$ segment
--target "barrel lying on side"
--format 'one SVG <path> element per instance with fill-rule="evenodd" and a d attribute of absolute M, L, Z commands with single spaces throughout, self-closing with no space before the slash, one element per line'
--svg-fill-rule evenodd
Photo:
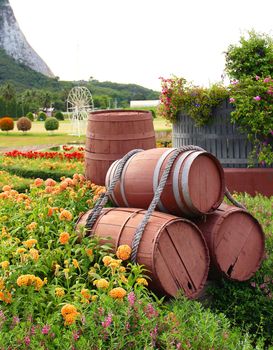
<path fill-rule="evenodd" d="M 180 288 L 183 290 L 185 295 L 190 298 L 194 298 L 198 296 L 203 287 L 207 277 L 209 266 L 209 253 L 205 241 L 196 225 L 187 220 L 170 215 L 158 212 L 154 212 L 149 221 L 145 229 L 138 248 L 137 257 L 137 263 L 144 265 L 149 272 L 151 279 L 149 286 L 154 290 L 164 295 L 175 296 Z M 91 232 L 103 238 L 111 237 L 111 242 L 116 249 L 119 245 L 126 244 L 131 246 L 136 229 L 142 220 L 146 212 L 140 209 L 124 208 L 109 208 L 103 210 L 93 227 Z M 78 219 L 77 227 L 85 225 L 88 217 L 91 212 L 90 210 Z"/>
<path fill-rule="evenodd" d="M 86 178 L 99 185 L 104 185 L 107 171 L 111 164 L 116 160 L 121 158 L 127 153 L 133 149 L 149 149 L 156 146 L 152 115 L 150 111 L 134 110 L 104 110 L 92 112 L 89 116 L 86 135 L 85 158 L 85 172 Z"/>
<path fill-rule="evenodd" d="M 203 235 L 206 240 L 210 252 L 211 262 L 210 277 L 218 277 L 221 275 L 231 280 L 244 281 L 252 277 L 259 267 L 265 252 L 265 240 L 263 231 L 260 224 L 251 214 L 244 210 L 234 206 L 230 206 L 226 204 L 222 204 L 215 212 L 202 219 L 195 220 Z"/>
<path fill-rule="evenodd" d="M 225 186 L 223 170 L 218 160 L 212 155 L 204 151 L 189 150 L 184 152 L 179 155 L 172 167 L 165 187 L 157 207 L 159 211 L 165 212 L 180 216 L 196 216 L 208 213 L 216 209 L 221 203 L 223 199 Z M 176 149 L 156 148 L 137 153 L 133 157 L 129 159 L 122 173 L 121 179 L 117 184 L 111 197 L 112 201 L 118 206 L 125 207 L 136 207 L 148 209 L 168 160 Z M 106 185 L 108 188 L 115 174 L 119 161 L 115 161 L 109 169 L 106 178 Z"/>

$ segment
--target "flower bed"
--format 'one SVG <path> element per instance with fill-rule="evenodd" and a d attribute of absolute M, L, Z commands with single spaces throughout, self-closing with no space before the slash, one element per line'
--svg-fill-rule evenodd
<path fill-rule="evenodd" d="M 12 187 L 14 189 L 20 192 L 24 192 L 27 188 L 28 190 L 30 185 L 33 181 L 33 179 L 24 178 L 14 175 L 12 175 L 8 172 L 4 171 L 0 171 L 0 188 L 2 188 L 5 184 L 9 183 Z"/>
<path fill-rule="evenodd" d="M 34 181 L 28 194 L 19 194 L 7 184 L 0 195 L 0 325 L 1 330 L 0 349 L 95 349 L 190 349 L 226 349 L 239 348 L 252 349 L 249 337 L 229 328 L 229 322 L 224 315 L 214 315 L 196 302 L 188 301 L 181 297 L 171 303 L 163 303 L 150 293 L 146 287 L 149 282 L 145 277 L 142 267 L 127 262 L 131 251 L 128 246 L 122 246 L 115 252 L 107 245 L 100 245 L 97 238 L 86 237 L 83 231 L 81 241 L 74 229 L 75 222 L 80 214 L 90 209 L 104 188 L 90 183 L 81 175 L 76 174 L 71 178 L 63 178 L 60 184 L 51 179 Z"/>

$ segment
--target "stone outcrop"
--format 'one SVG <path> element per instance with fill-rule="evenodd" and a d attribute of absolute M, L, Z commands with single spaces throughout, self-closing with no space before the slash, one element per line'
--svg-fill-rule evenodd
<path fill-rule="evenodd" d="M 19 26 L 15 17 L 12 9 L 10 5 L 9 0 L 0 0 L 0 48 L 4 49 L 8 55 L 12 57 L 20 63 L 22 63 L 32 69 L 45 75 L 51 77 L 55 76 L 47 65 L 29 44 L 26 39 Z"/>

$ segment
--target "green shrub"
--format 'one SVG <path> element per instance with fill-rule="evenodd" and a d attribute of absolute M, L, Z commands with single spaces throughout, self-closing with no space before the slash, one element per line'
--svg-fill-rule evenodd
<path fill-rule="evenodd" d="M 45 121 L 47 117 L 47 116 L 44 112 L 40 112 L 38 115 L 38 116 L 37 120 L 40 121 Z"/>
<path fill-rule="evenodd" d="M 59 127 L 59 121 L 54 117 L 50 117 L 48 118 L 47 118 L 44 125 L 45 125 L 45 129 L 48 131 L 50 131 L 57 130 Z"/>
<path fill-rule="evenodd" d="M 230 78 L 239 79 L 249 76 L 253 77 L 258 76 L 264 77 L 269 76 L 273 76 L 273 42 L 272 38 L 265 34 L 259 34 L 254 31 L 250 31 L 246 39 L 243 35 L 240 39 L 239 45 L 230 45 L 226 53 L 226 65 L 225 69 Z"/>
<path fill-rule="evenodd" d="M 2 131 L 6 131 L 13 130 L 14 128 L 14 122 L 12 118 L 8 117 L 4 117 L 0 119 L 0 128 Z"/>
<path fill-rule="evenodd" d="M 17 122 L 17 128 L 20 132 L 21 131 L 25 132 L 31 129 L 32 124 L 30 119 L 26 117 L 21 117 Z"/>
<path fill-rule="evenodd" d="M 34 121 L 34 114 L 32 112 L 28 112 L 26 116 L 30 121 Z"/>
<path fill-rule="evenodd" d="M 54 116 L 55 118 L 60 121 L 60 120 L 64 120 L 64 116 L 62 112 L 58 111 L 54 114 Z"/>

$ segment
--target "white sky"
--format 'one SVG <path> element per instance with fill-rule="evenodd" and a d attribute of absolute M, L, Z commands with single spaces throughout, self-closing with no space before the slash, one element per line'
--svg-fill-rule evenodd
<path fill-rule="evenodd" d="M 273 0 L 267 0 L 221 0 L 73 0 L 9 0 L 21 29 L 31 45 L 50 67 L 54 74 L 62 80 L 88 80 L 90 76 L 101 81 L 107 80 L 122 83 L 134 83 L 153 89 L 160 90 L 159 76 L 169 77 L 173 74 L 182 77 L 199 85 L 206 85 L 219 81 L 223 72 L 225 59 L 223 53 L 229 45 L 238 43 L 240 36 L 252 28 L 259 32 L 265 32 L 273 37 Z"/>

